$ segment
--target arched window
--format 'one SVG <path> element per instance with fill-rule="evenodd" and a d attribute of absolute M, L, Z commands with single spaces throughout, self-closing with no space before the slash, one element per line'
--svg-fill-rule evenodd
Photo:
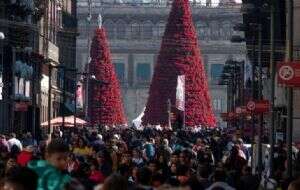
<path fill-rule="evenodd" d="M 135 22 L 131 24 L 131 38 L 134 39 L 140 39 L 141 35 L 141 29 L 139 23 Z"/>
<path fill-rule="evenodd" d="M 157 32 L 158 36 L 158 37 L 162 37 L 164 35 L 165 27 L 166 24 L 163 22 L 159 22 L 157 26 L 158 30 L 158 34 Z"/>
<path fill-rule="evenodd" d="M 232 30 L 231 25 L 229 21 L 224 21 L 222 25 L 223 27 L 225 38 L 227 40 L 229 40 L 230 39 L 232 34 Z"/>
<path fill-rule="evenodd" d="M 143 38 L 148 39 L 152 39 L 153 35 L 153 25 L 151 21 L 148 21 L 144 23 L 143 26 Z"/>
<path fill-rule="evenodd" d="M 126 21 L 120 20 L 116 23 L 116 34 L 118 39 L 125 39 L 126 37 L 126 26 L 127 26 L 125 22 Z"/>
<path fill-rule="evenodd" d="M 213 40 L 217 40 L 219 36 L 219 29 L 218 22 L 217 21 L 213 21 L 210 25 L 211 33 L 211 39 Z"/>
<path fill-rule="evenodd" d="M 205 22 L 200 21 L 196 23 L 196 28 L 198 36 L 198 39 L 202 39 L 200 40 L 206 39 L 207 35 L 206 30 L 207 26 Z"/>
<path fill-rule="evenodd" d="M 105 20 L 103 26 L 104 24 L 104 26 L 106 30 L 107 36 L 108 34 L 109 39 L 114 39 L 115 35 L 115 29 L 114 22 L 111 20 Z"/>

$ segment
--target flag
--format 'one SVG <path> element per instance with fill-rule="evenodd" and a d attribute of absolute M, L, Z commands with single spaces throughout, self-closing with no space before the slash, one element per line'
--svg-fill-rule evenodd
<path fill-rule="evenodd" d="M 83 108 L 83 86 L 81 82 L 79 80 L 77 84 L 76 95 L 76 99 L 77 97 L 76 103 L 76 107 L 79 108 Z"/>
<path fill-rule="evenodd" d="M 132 123 L 135 128 L 135 129 L 139 130 L 143 130 L 142 122 L 142 118 L 144 115 L 145 109 L 147 108 L 144 107 L 142 112 L 141 113 L 137 118 L 132 121 Z"/>
<path fill-rule="evenodd" d="M 185 75 L 181 75 L 179 76 L 178 76 L 177 80 L 176 97 L 176 108 L 179 110 L 184 111 L 185 109 Z"/>

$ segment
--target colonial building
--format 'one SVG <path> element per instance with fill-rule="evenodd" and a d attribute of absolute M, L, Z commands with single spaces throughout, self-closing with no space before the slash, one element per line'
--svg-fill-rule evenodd
<path fill-rule="evenodd" d="M 50 117 L 61 115 L 62 107 L 68 107 L 64 102 L 72 102 L 74 95 L 75 88 L 74 75 L 67 73 L 64 81 L 60 69 L 53 69 L 51 77 L 49 77 L 49 64 L 56 66 L 64 66 L 70 68 L 75 68 L 76 50 L 76 5 L 76 0 L 49 0 L 45 1 L 23 0 L 14 1 L 10 0 L 6 1 L 0 1 L 0 29 L 5 35 L 5 39 L 0 41 L 0 54 L 1 60 L 0 75 L 0 86 L 1 90 L 0 103 L 0 132 L 14 132 L 22 134 L 27 131 L 38 132 L 40 123 L 48 120 L 48 107 L 49 103 L 48 99 L 49 79 L 52 81 L 52 89 L 50 105 L 51 109 Z M 63 87 L 66 92 L 65 98 L 62 97 Z"/>
<path fill-rule="evenodd" d="M 63 115 L 61 114 L 70 115 L 74 110 L 72 104 L 74 100 L 74 95 L 76 84 L 75 70 L 76 66 L 76 48 L 75 50 L 77 33 L 76 6 L 76 0 L 66 0 L 62 1 L 48 0 L 48 16 L 43 17 L 41 31 L 46 36 L 48 36 L 48 40 L 44 38 L 41 38 L 42 42 L 40 44 L 40 50 L 49 60 L 53 67 L 51 71 L 52 72 L 51 79 L 51 112 L 50 114 L 51 118 Z M 41 109 L 40 113 L 41 117 L 41 122 L 46 122 L 49 116 L 48 113 L 49 109 L 48 108 L 49 104 L 48 100 L 49 96 L 48 94 L 49 86 L 49 69 L 47 65 L 45 65 L 43 70 L 41 84 L 41 88 L 40 101 Z"/>
<path fill-rule="evenodd" d="M 40 2 L 35 4 L 31 1 L 0 1 L 0 30 L 4 33 L 5 38 L 0 40 L 1 62 L 0 76 L 1 80 L 0 117 L 0 132 L 12 132 L 21 133 L 25 131 L 35 131 L 34 125 L 35 127 L 38 122 L 38 108 L 35 100 L 39 86 L 39 72 L 40 64 L 38 53 L 38 40 L 36 40 L 38 35 L 38 29 L 37 24 L 40 19 L 41 11 L 40 6 Z"/>
<path fill-rule="evenodd" d="M 142 112 L 147 100 L 149 87 L 154 68 L 168 16 L 170 10 L 171 4 L 166 1 L 151 1 L 135 3 L 131 0 L 124 3 L 120 1 L 92 1 L 90 7 L 87 0 L 77 0 L 77 9 L 78 27 L 79 35 L 77 39 L 77 68 L 83 70 L 89 59 L 88 48 L 90 39 L 92 38 L 95 27 L 97 27 L 97 20 L 98 14 L 102 14 L 106 30 L 109 37 L 110 46 L 112 53 L 112 58 L 122 89 L 124 105 L 129 122 L 136 117 Z M 239 5 L 230 2 L 229 4 L 225 3 L 221 5 L 212 5 L 209 0 L 205 3 L 196 3 L 199 1 L 191 1 L 192 10 L 194 22 L 199 36 L 199 42 L 207 75 L 209 81 L 212 99 L 212 103 L 220 125 L 225 125 L 220 118 L 220 113 L 227 111 L 227 87 L 218 85 L 219 80 L 226 60 L 230 57 L 238 61 L 246 60 L 245 43 L 235 44 L 230 42 L 231 37 L 234 33 L 233 28 L 234 24 L 242 22 L 242 16 Z M 89 10 L 91 13 L 91 18 L 89 18 Z"/>

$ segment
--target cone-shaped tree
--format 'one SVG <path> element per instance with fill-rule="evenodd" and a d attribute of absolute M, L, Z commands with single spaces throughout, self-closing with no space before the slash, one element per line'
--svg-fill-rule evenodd
<path fill-rule="evenodd" d="M 105 30 L 100 27 L 95 30 L 95 35 L 92 41 L 90 54 L 91 56 L 91 61 L 89 65 L 89 71 L 91 76 L 95 76 L 95 79 L 90 79 L 89 88 L 89 104 L 88 108 L 90 121 L 92 125 L 99 124 L 102 126 L 106 126 L 121 125 L 126 123 L 121 97 L 120 89 L 118 80 L 116 76 L 115 70 L 111 60 L 110 50 L 109 49 Z"/>
<path fill-rule="evenodd" d="M 154 74 L 150 88 L 149 97 L 147 103 L 144 117 L 142 119 L 144 125 L 168 125 L 168 99 L 171 100 L 172 105 L 175 105 L 177 79 L 178 75 L 185 75 L 185 125 L 190 127 L 199 126 L 204 126 L 211 127 L 215 126 L 215 118 L 212 110 L 209 91 L 208 84 L 202 61 L 195 28 L 193 24 L 189 0 L 174 0 L 164 35 L 162 41 L 161 47 L 155 68 Z"/>

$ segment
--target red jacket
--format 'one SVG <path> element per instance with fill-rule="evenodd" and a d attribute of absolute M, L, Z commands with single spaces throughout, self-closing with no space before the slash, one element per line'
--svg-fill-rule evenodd
<path fill-rule="evenodd" d="M 95 183 L 100 184 L 104 182 L 104 175 L 99 171 L 91 171 L 89 178 L 89 179 Z"/>
<path fill-rule="evenodd" d="M 29 152 L 24 150 L 22 151 L 21 151 L 19 155 L 17 157 L 17 162 L 20 166 L 24 167 L 27 166 L 28 162 L 31 161 L 32 157 L 33 157 L 33 153 L 31 152 Z"/>

